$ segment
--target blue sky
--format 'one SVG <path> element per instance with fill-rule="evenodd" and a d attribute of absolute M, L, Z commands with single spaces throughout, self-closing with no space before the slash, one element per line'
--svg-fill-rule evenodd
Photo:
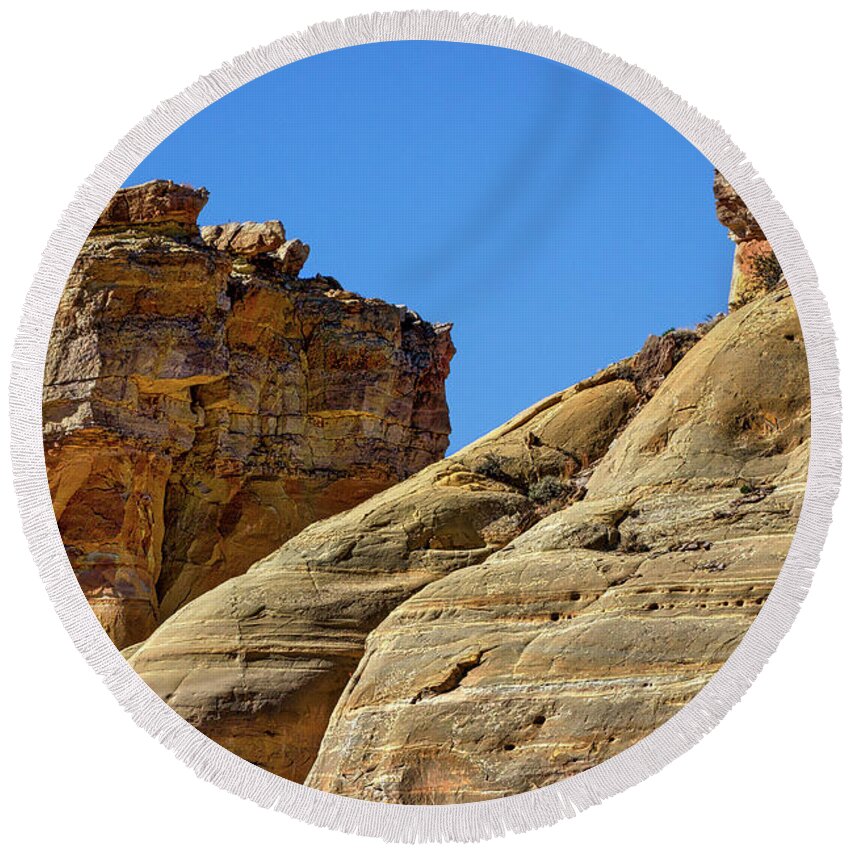
<path fill-rule="evenodd" d="M 494 47 L 436 42 L 391 42 L 333 51 L 274 71 L 218 101 L 173 133 L 132 173 L 125 186 L 160 177 L 209 188 L 211 199 L 199 218 L 202 225 L 237 220 L 282 219 L 289 235 L 310 243 L 313 253 L 303 273 L 333 275 L 348 289 L 411 307 L 428 320 L 453 322 L 456 353 L 447 387 L 456 450 L 534 402 L 639 349 L 648 334 L 693 324 L 726 307 L 733 247 L 714 215 L 711 164 L 670 126 L 630 98 L 590 76 L 542 58 Z"/>

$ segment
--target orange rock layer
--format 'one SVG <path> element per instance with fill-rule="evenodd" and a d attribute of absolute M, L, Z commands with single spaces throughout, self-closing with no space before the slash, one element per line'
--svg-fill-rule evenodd
<path fill-rule="evenodd" d="M 66 550 L 91 605 L 119 648 L 144 640 L 162 620 L 191 599 L 242 572 L 313 521 L 353 506 L 443 456 L 450 429 L 444 386 L 453 352 L 449 325 L 430 325 L 410 310 L 348 292 L 331 278 L 297 278 L 310 246 L 287 238 L 280 222 L 232 224 L 200 230 L 195 222 L 208 193 L 163 180 L 119 191 L 107 207 L 77 258 L 57 312 L 45 370 L 44 405 L 45 462 L 57 517 Z"/>

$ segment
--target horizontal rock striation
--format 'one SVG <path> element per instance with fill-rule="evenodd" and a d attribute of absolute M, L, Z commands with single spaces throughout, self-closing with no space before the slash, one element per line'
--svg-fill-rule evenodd
<path fill-rule="evenodd" d="M 324 790 L 380 802 L 440 804 L 490 799 L 546 785 L 590 767 L 631 745 L 668 719 L 698 691 L 733 651 L 773 587 L 793 535 L 805 487 L 810 408 L 805 350 L 793 301 L 781 275 L 768 286 L 737 286 L 732 313 L 692 330 L 650 337 L 641 352 L 531 407 L 475 443 L 350 509 L 307 527 L 257 564 L 184 606 L 125 656 L 141 677 L 177 712 L 222 745 L 270 771 Z M 738 198 L 721 184 L 722 220 L 746 237 L 756 232 Z"/>
<path fill-rule="evenodd" d="M 454 803 L 489 799 L 540 787 L 584 770 L 630 746 L 663 723 L 699 691 L 735 648 L 769 593 L 790 545 L 804 493 L 808 458 L 809 394 L 805 352 L 794 306 L 786 288 L 745 305 L 711 330 L 686 356 L 611 447 L 588 481 L 586 497 L 548 516 L 482 562 L 437 580 L 396 608 L 368 637 L 364 656 L 337 705 L 307 785 L 369 800 L 402 803 Z"/>
<path fill-rule="evenodd" d="M 280 222 L 230 224 L 199 230 L 195 221 L 207 198 L 207 191 L 158 181 L 118 191 L 81 250 L 59 304 L 47 358 L 44 393 L 45 460 L 58 523 L 71 563 L 101 623 L 119 647 L 138 643 L 181 605 L 249 567 L 311 522 L 349 508 L 443 456 L 450 431 L 444 385 L 453 351 L 448 325 L 430 325 L 410 310 L 348 292 L 329 277 L 297 278 L 310 247 L 287 237 Z"/>
<path fill-rule="evenodd" d="M 625 425 L 699 336 L 695 331 L 650 338 L 641 353 L 611 367 L 590 380 L 548 398 L 474 444 L 350 510 L 310 526 L 247 572 L 195 600 L 162 625 L 131 657 L 132 666 L 168 704 L 212 738 L 247 759 L 287 778 L 303 781 L 315 757 L 331 711 L 361 657 L 367 634 L 401 602 L 440 577 L 483 561 L 549 513 L 581 497 L 590 472 Z"/>

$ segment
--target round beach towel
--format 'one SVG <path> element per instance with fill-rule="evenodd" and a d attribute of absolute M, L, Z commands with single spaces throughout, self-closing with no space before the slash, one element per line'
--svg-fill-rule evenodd
<path fill-rule="evenodd" d="M 13 449 L 25 527 L 54 603 L 74 641 L 136 720 L 210 781 L 259 803 L 319 824 L 400 840 L 478 838 L 553 822 L 640 781 L 695 743 L 738 700 L 792 621 L 819 553 L 837 486 L 837 372 L 829 319 L 801 241 L 770 192 L 721 130 L 641 71 L 570 37 L 501 19 L 425 12 L 375 16 L 322 25 L 240 57 L 165 103 L 127 135 L 80 190 L 51 241 L 28 302 L 13 375 Z"/>

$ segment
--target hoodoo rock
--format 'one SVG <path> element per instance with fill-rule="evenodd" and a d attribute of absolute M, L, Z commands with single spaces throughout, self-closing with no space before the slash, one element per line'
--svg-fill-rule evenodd
<path fill-rule="evenodd" d="M 444 389 L 453 350 L 448 325 L 431 325 L 404 309 L 346 291 L 330 278 L 296 278 L 310 248 L 297 240 L 287 241 L 281 222 L 232 224 L 199 230 L 196 221 L 208 193 L 163 180 L 120 190 L 108 204 L 76 260 L 57 312 L 46 363 L 44 394 L 45 461 L 57 519 L 70 561 L 99 619 L 119 648 L 137 643 L 184 603 L 245 570 L 313 521 L 347 509 L 441 458 L 448 444 L 449 422 Z"/>

